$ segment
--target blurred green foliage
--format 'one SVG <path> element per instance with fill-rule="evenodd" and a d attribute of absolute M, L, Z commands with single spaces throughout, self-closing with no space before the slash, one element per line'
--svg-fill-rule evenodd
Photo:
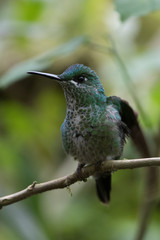
<path fill-rule="evenodd" d="M 76 50 L 82 43 L 84 44 L 87 40 L 88 39 L 84 36 L 85 37 L 79 37 L 74 39 L 70 41 L 65 44 L 59 46 L 59 47 L 52 49 L 51 49 L 45 53 L 41 54 L 41 55 L 31 59 L 19 63 L 12 68 L 3 75 L 3 77 L 1 77 L 0 86 L 0 87 L 4 88 L 13 83 L 16 81 L 23 79 L 26 75 L 27 71 L 29 71 L 29 69 L 33 69 L 42 70 L 47 68 L 51 66 L 55 60 L 56 58 L 56 60 L 61 57 L 63 57 L 66 55 L 71 54 L 71 52 Z"/>
<path fill-rule="evenodd" d="M 147 14 L 153 11 L 156 11 L 160 9 L 160 1 L 158 0 L 153 0 L 155 1 L 149 0 L 136 0 L 132 1 L 128 0 L 115 0 L 115 5 L 117 10 L 120 14 L 121 18 L 121 20 L 125 20 L 130 17 L 133 16 L 142 16 Z"/>
<path fill-rule="evenodd" d="M 34 181 L 42 182 L 69 174 L 76 168 L 77 163 L 65 155 L 62 148 L 60 132 L 60 127 L 65 116 L 65 100 L 60 86 L 48 79 L 37 78 L 28 76 L 26 72 L 30 70 L 43 70 L 57 74 L 61 72 L 71 64 L 82 63 L 94 68 L 100 77 L 107 95 L 117 95 L 127 100 L 138 110 L 135 102 L 128 88 L 132 86 L 132 90 L 136 93 L 138 100 L 151 124 L 147 127 L 143 118 L 139 116 L 142 125 L 154 155 L 159 156 L 160 136 L 160 107 L 160 48 L 159 44 L 160 12 L 151 13 L 143 17 L 144 13 L 139 11 L 143 8 L 142 1 L 116 1 L 116 7 L 112 1 L 96 0 L 69 1 L 19 0 L 7 1 L 0 1 L 0 49 L 1 53 L 0 106 L 0 196 L 21 190 Z M 132 240 L 135 236 L 140 215 L 140 207 L 142 203 L 145 173 L 143 169 L 129 170 L 122 170 L 113 174 L 113 185 L 111 205 L 107 208 L 100 204 L 96 196 L 94 183 L 91 178 L 85 183 L 77 183 L 71 187 L 72 198 L 66 189 L 53 191 L 35 196 L 20 203 L 3 208 L 0 212 L 0 239 L 14 240 L 36 240 L 57 239 L 61 240 L 84 239 Z M 94 42 L 100 46 L 105 45 L 108 50 L 111 46 L 107 34 L 111 35 L 129 76 L 128 83 L 123 81 L 124 75 L 121 67 L 109 51 L 98 51 L 90 42 Z M 159 225 L 160 217 L 160 205 L 157 201 L 145 240 L 158 240 L 160 233 Z M 129 141 L 125 149 L 124 158 L 135 158 L 140 156 Z M 138 18 L 129 18 L 126 22 L 121 23 L 118 11 L 123 19 L 136 14 L 132 4 L 138 4 L 139 8 Z M 130 3 L 122 10 L 126 13 L 120 12 L 124 2 Z M 150 0 L 150 7 L 147 13 L 158 8 L 153 7 Z"/>

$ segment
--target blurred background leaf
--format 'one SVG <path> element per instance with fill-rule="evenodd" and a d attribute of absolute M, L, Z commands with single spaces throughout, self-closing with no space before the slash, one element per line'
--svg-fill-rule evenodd
<path fill-rule="evenodd" d="M 0 87 L 4 88 L 13 83 L 25 77 L 27 72 L 31 70 L 30 69 L 42 70 L 48 68 L 52 65 L 54 61 L 63 56 L 70 54 L 74 51 L 83 43 L 85 43 L 86 37 L 78 37 L 64 44 L 57 47 L 58 48 L 50 49 L 49 51 L 29 60 L 27 60 L 18 64 L 12 68 L 7 72 L 0 78 Z"/>
<path fill-rule="evenodd" d="M 154 11 L 156 11 L 160 9 L 160 1 L 158 0 L 133 0 L 135 1 L 129 0 L 115 0 L 115 4 L 116 10 L 120 13 L 121 19 L 123 21 L 132 16 L 143 16 L 150 13 Z"/>
<path fill-rule="evenodd" d="M 103 36 L 111 35 L 118 51 L 133 82 L 135 91 L 142 106 L 152 124 L 148 126 L 144 125 L 144 120 L 139 114 L 139 119 L 153 153 L 159 156 L 160 142 L 160 107 L 160 63 L 159 59 L 160 45 L 160 12 L 158 11 L 143 16 L 138 14 L 142 8 L 142 1 L 130 2 L 131 12 L 126 2 L 126 7 L 121 8 L 125 13 L 125 19 L 136 10 L 136 17 L 120 22 L 119 11 L 115 10 L 114 1 L 104 0 L 60 1 L 12 0 L 0 1 L 0 59 L 1 63 L 0 74 L 0 166 L 1 170 L 0 179 L 0 195 L 10 194 L 24 188 L 35 180 L 42 182 L 69 174 L 76 168 L 77 162 L 66 156 L 62 148 L 60 128 L 65 116 L 66 106 L 63 92 L 59 85 L 53 81 L 27 75 L 26 72 L 30 70 L 43 70 L 53 73 L 58 74 L 71 64 L 82 63 L 87 65 L 94 69 L 100 77 L 107 95 L 117 95 L 127 100 L 137 110 L 136 105 L 121 74 L 121 70 L 117 65 L 113 55 L 105 51 L 97 51 L 89 42 L 94 42 L 107 48 L 111 47 L 109 39 Z M 134 239 L 140 213 L 140 207 L 143 195 L 145 173 L 143 169 L 129 171 L 125 170 L 113 173 L 113 183 L 112 198 L 109 209 L 100 204 L 96 196 L 94 182 L 91 177 L 87 183 L 78 183 L 71 187 L 72 198 L 66 189 L 41 194 L 1 210 L 0 221 L 0 238 L 9 240 L 18 239 L 24 240 L 47 239 L 93 239 L 108 239 L 112 240 L 125 239 Z M 145 239 L 157 240 L 160 234 L 159 224 L 160 220 L 160 207 L 159 200 L 157 200 Z M 128 141 L 123 156 L 127 158 L 141 157 L 130 141 Z M 126 1 L 116 1 L 116 9 L 120 8 Z M 132 5 L 138 4 L 137 11 Z M 156 6 L 152 0 L 152 10 Z"/>

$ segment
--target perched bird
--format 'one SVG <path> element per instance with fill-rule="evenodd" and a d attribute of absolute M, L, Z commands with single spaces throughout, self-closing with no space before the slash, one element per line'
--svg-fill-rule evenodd
<path fill-rule="evenodd" d="M 106 97 L 104 89 L 96 73 L 88 67 L 81 64 L 76 64 L 67 68 L 62 74 L 58 75 L 34 71 L 27 72 L 31 74 L 36 74 L 56 80 L 63 88 L 67 104 L 67 108 L 66 117 L 61 127 L 63 146 L 66 152 L 75 158 L 79 163 L 80 168 L 85 165 L 96 163 L 113 159 L 120 159 L 123 152 L 123 148 L 125 143 L 126 137 L 130 135 L 138 148 L 142 152 L 143 156 L 147 156 L 149 154 L 145 139 L 138 123 L 137 116 L 127 102 L 115 96 Z M 96 183 L 97 194 L 101 202 L 108 204 L 110 200 L 111 182 L 111 172 L 97 174 L 94 176 Z"/>

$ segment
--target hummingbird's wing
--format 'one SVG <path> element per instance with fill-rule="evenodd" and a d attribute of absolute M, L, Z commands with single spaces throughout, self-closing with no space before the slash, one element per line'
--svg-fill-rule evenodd
<path fill-rule="evenodd" d="M 127 101 L 115 96 L 109 96 L 107 100 L 107 104 L 109 104 L 114 105 L 114 106 L 119 112 L 121 117 L 121 121 L 125 123 L 127 126 L 129 130 L 129 134 L 138 150 L 142 155 L 144 157 L 150 157 L 151 154 L 150 153 L 147 143 L 142 130 L 139 124 L 137 115 L 134 111 L 130 106 Z"/>

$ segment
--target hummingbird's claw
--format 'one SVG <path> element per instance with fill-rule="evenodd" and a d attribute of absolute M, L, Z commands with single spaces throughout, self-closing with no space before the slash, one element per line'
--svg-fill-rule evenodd
<path fill-rule="evenodd" d="M 86 182 L 87 181 L 86 177 L 85 179 L 82 172 L 82 168 L 86 165 L 85 164 L 81 163 L 79 164 L 78 165 L 78 166 L 76 170 L 76 174 L 79 180 L 82 181 Z"/>

